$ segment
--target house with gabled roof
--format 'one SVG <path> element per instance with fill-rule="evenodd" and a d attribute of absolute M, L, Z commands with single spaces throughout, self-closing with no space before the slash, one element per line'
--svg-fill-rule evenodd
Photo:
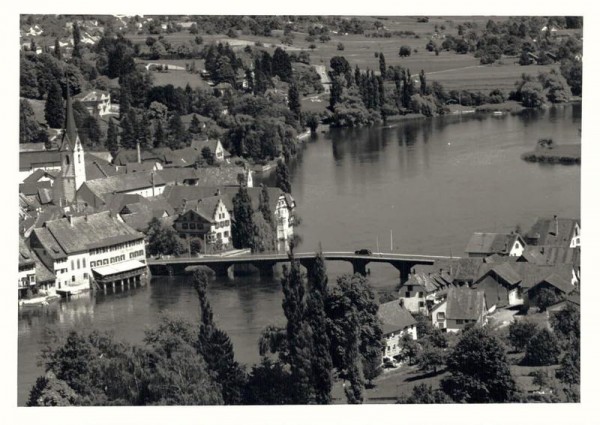
<path fill-rule="evenodd" d="M 475 232 L 472 236 L 467 245 L 465 251 L 469 257 L 486 257 L 495 254 L 510 256 L 521 256 L 525 247 L 525 240 L 517 233 L 511 233 L 507 234 L 499 233 L 487 233 Z"/>
<path fill-rule="evenodd" d="M 204 148 L 209 149 L 215 160 L 215 162 L 219 163 L 224 162 L 226 158 L 232 156 L 224 148 L 222 144 L 219 139 L 194 139 L 191 143 L 191 147 L 197 151 L 201 156 Z"/>
<path fill-rule="evenodd" d="M 231 240 L 231 217 L 227 208 L 220 195 L 219 195 L 191 201 L 186 201 L 181 214 L 174 221 L 173 226 L 178 233 L 183 238 L 200 238 L 208 245 L 212 245 L 219 249 L 223 249 L 229 247 Z"/>
<path fill-rule="evenodd" d="M 442 298 L 445 296 L 449 287 L 454 286 L 452 277 L 447 270 L 441 269 L 436 269 L 434 265 L 416 265 L 412 269 L 407 281 L 403 283 L 399 290 L 399 297 L 406 309 L 413 313 L 421 312 L 428 315 L 429 310 Z"/>
<path fill-rule="evenodd" d="M 546 217 L 538 218 L 531 228 L 525 235 L 525 239 L 528 244 L 536 246 L 560 246 L 566 248 L 573 248 L 580 247 L 581 243 L 580 239 L 581 227 L 579 219 L 569 218 L 560 218 L 555 215 L 551 218 Z"/>
<path fill-rule="evenodd" d="M 86 289 L 93 283 L 97 272 L 105 279 L 106 266 L 120 265 L 119 273 L 140 277 L 145 273 L 145 246 L 144 235 L 129 226 L 118 216 L 107 211 L 75 217 L 70 215 L 56 220 L 46 221 L 42 227 L 33 230 L 30 237 L 30 247 L 37 254 L 48 269 L 56 275 L 57 287 L 58 292 L 72 293 Z M 114 278 L 121 278 L 117 273 Z"/>
<path fill-rule="evenodd" d="M 27 292 L 36 285 L 35 257 L 26 244 L 23 238 L 19 236 L 19 246 L 18 269 L 18 298 L 20 299 L 26 296 Z"/>
<path fill-rule="evenodd" d="M 552 292 L 560 299 L 565 297 L 575 291 L 576 287 L 561 273 L 553 273 L 538 281 L 538 282 L 527 288 L 527 298 L 526 302 L 528 306 L 533 306 L 538 305 L 540 294 L 543 290 L 548 290 Z"/>
<path fill-rule="evenodd" d="M 409 335 L 411 339 L 415 340 L 418 338 L 416 325 L 417 323 L 410 311 L 403 306 L 401 300 L 394 300 L 380 305 L 377 314 L 379 320 L 381 324 L 382 334 L 385 343 L 383 347 L 383 357 L 392 358 L 398 356 L 402 353 L 402 340 L 405 335 Z"/>
<path fill-rule="evenodd" d="M 446 299 L 439 304 L 433 307 L 431 314 L 433 326 L 448 332 L 457 332 L 464 329 L 467 326 L 485 326 L 487 323 L 487 318 L 488 308 L 486 302 L 485 295 L 483 291 L 474 290 L 464 286 L 450 288 Z"/>
<path fill-rule="evenodd" d="M 93 89 L 85 92 L 81 92 L 73 98 L 83 104 L 83 105 L 92 116 L 103 116 L 109 114 L 111 109 L 111 97 L 109 92 L 97 89 Z"/>
<path fill-rule="evenodd" d="M 523 305 L 523 289 L 520 284 L 522 280 L 521 276 L 516 272 L 512 266 L 512 262 L 502 262 L 482 265 L 480 271 L 480 275 L 475 281 L 472 286 L 473 289 L 481 291 L 485 293 L 486 301 L 488 308 L 502 308 L 519 305 Z"/>

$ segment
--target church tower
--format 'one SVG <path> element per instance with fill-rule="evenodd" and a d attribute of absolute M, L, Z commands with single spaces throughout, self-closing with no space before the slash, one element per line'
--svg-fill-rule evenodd
<path fill-rule="evenodd" d="M 61 161 L 61 172 L 55 183 L 58 190 L 54 198 L 69 204 L 75 202 L 76 198 L 76 192 L 86 179 L 85 162 L 84 152 L 77 130 L 74 118 L 68 84 L 67 81 L 66 118 L 65 129 L 64 129 L 59 150 Z"/>

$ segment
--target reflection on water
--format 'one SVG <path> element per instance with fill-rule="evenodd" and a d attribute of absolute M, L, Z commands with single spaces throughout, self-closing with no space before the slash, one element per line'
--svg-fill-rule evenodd
<path fill-rule="evenodd" d="M 558 143 L 577 143 L 581 124 L 581 106 L 568 106 L 499 117 L 477 114 L 391 123 L 387 126 L 357 129 L 336 129 L 309 139 L 305 148 L 290 167 L 293 191 L 303 223 L 297 230 L 304 238 L 299 250 L 316 250 L 320 242 L 325 250 L 352 250 L 366 248 L 398 252 L 461 255 L 472 231 L 511 231 L 517 223 L 526 229 L 538 215 L 580 216 L 580 167 L 531 164 L 520 160 L 521 153 L 533 148 L 539 138 L 551 137 Z M 113 294 L 93 296 L 86 294 L 39 309 L 19 310 L 18 399 L 22 405 L 35 378 L 43 372 L 36 364 L 37 355 L 48 339 L 45 328 L 64 333 L 72 328 L 109 330 L 118 338 L 137 343 L 142 341 L 146 329 L 157 324 L 162 313 L 177 314 L 194 321 L 198 320 L 198 302 L 189 277 L 156 277 L 149 285 Z M 231 336 L 238 362 L 248 364 L 258 361 L 257 341 L 262 329 L 271 324 L 285 325 L 281 305 L 282 297 L 278 277 L 263 279 L 255 276 L 220 278 L 209 283 L 209 295 L 217 323 Z M 398 280 L 398 273 L 391 265 L 370 265 L 371 281 L 376 290 L 392 289 Z M 327 264 L 331 283 L 339 274 L 352 272 L 351 264 L 341 262 Z M 255 178 L 257 182 L 275 183 L 273 175 Z"/>

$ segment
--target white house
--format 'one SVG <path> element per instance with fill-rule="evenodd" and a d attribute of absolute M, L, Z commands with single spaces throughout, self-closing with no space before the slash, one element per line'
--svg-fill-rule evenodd
<path fill-rule="evenodd" d="M 472 236 L 467 245 L 465 251 L 469 257 L 485 257 L 496 254 L 520 257 L 522 255 L 526 245 L 524 239 L 517 233 L 501 234 L 503 233 L 485 233 L 476 232 Z"/>
<path fill-rule="evenodd" d="M 231 219 L 230 214 L 225 204 L 220 196 L 214 196 L 187 202 L 186 203 L 180 216 L 174 220 L 174 227 L 181 237 L 186 238 L 197 237 L 205 241 L 206 244 L 212 245 L 222 249 L 229 247 L 231 239 Z"/>
<path fill-rule="evenodd" d="M 409 311 L 401 305 L 400 300 L 395 300 L 379 305 L 378 317 L 382 325 L 382 331 L 385 342 L 383 350 L 383 357 L 392 358 L 401 355 L 402 351 L 402 340 L 405 335 L 409 335 L 413 340 L 417 339 L 416 321 Z"/>
<path fill-rule="evenodd" d="M 99 213 L 75 217 L 71 216 L 46 222 L 43 227 L 34 229 L 30 238 L 30 246 L 50 271 L 55 272 L 57 291 L 72 292 L 89 287 L 94 279 L 93 272 L 103 273 L 104 267 L 119 265 L 121 273 L 139 276 L 145 274 L 145 249 L 144 234 L 136 231 L 129 226 L 118 216 L 107 211 Z"/>
<path fill-rule="evenodd" d="M 111 98 L 110 93 L 100 90 L 92 90 L 87 92 L 83 92 L 75 96 L 74 98 L 82 103 L 86 108 L 91 115 L 96 116 L 103 116 L 111 113 Z"/>
<path fill-rule="evenodd" d="M 487 307 L 484 292 L 471 289 L 467 287 L 454 287 L 449 289 L 447 299 L 433 307 L 431 313 L 431 319 L 434 327 L 451 332 L 457 332 L 464 329 L 467 325 L 473 325 L 484 326 L 487 322 Z"/>

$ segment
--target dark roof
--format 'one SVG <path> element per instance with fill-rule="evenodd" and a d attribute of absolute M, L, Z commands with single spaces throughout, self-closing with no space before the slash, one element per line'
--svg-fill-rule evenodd
<path fill-rule="evenodd" d="M 140 239 L 145 236 L 119 220 L 108 212 L 102 212 L 82 217 L 72 217 L 71 224 L 67 218 L 46 222 L 45 226 L 63 250 L 69 254 L 109 245 Z"/>
<path fill-rule="evenodd" d="M 86 153 L 85 157 L 85 161 L 86 181 L 91 180 L 101 179 L 112 176 L 125 173 L 125 169 L 120 169 L 114 165 L 109 163 L 109 162 L 95 156 L 91 156 Z"/>
<path fill-rule="evenodd" d="M 38 189 L 49 189 L 53 186 L 51 181 L 39 181 L 34 183 L 21 183 L 19 186 L 19 192 L 27 196 L 38 195 Z"/>
<path fill-rule="evenodd" d="M 446 317 L 453 320 L 459 319 L 466 320 L 476 320 L 483 314 L 485 307 L 485 296 L 483 291 L 472 290 L 467 287 L 452 287 L 448 292 L 447 300 Z"/>
<path fill-rule="evenodd" d="M 51 232 L 45 227 L 35 228 L 33 232 L 44 248 L 47 254 L 54 260 L 59 259 L 66 258 L 67 255 L 53 236 Z"/>
<path fill-rule="evenodd" d="M 485 295 L 487 305 L 491 307 L 495 305 L 499 308 L 505 307 L 509 304 L 508 299 L 508 290 L 506 286 L 499 284 L 495 278 L 491 275 L 487 275 L 475 284 L 473 288 L 480 291 L 483 291 Z"/>
<path fill-rule="evenodd" d="M 83 185 L 85 185 L 97 196 L 101 198 L 110 193 L 119 193 L 152 187 L 153 181 L 152 172 L 136 172 L 138 173 L 124 174 L 120 174 L 104 178 L 84 182 Z M 161 186 L 165 184 L 164 180 L 158 175 L 154 174 L 154 186 Z"/>
<path fill-rule="evenodd" d="M 532 290 L 532 289 L 541 284 L 546 283 L 558 289 L 563 293 L 568 294 L 574 291 L 575 287 L 571 284 L 570 279 L 566 279 L 563 275 L 556 273 L 552 273 L 535 284 L 528 288 L 528 291 Z"/>
<path fill-rule="evenodd" d="M 384 335 L 393 332 L 403 330 L 417 323 L 416 321 L 409 311 L 400 305 L 398 300 L 395 300 L 379 305 L 378 317 L 382 324 L 382 330 Z"/>
<path fill-rule="evenodd" d="M 144 162 L 140 163 L 135 162 L 131 163 L 126 164 L 126 172 L 128 173 L 150 171 L 154 170 L 155 164 L 157 163 L 149 162 Z"/>
<path fill-rule="evenodd" d="M 164 164 L 168 161 L 166 155 L 171 152 L 171 148 L 155 148 L 150 150 L 141 150 L 141 156 L 142 162 L 149 161 L 157 161 Z M 129 163 L 133 163 L 137 162 L 137 149 L 128 149 L 130 150 L 120 149 L 112 162 L 116 165 L 125 165 Z"/>
<path fill-rule="evenodd" d="M 45 177 L 49 177 L 53 179 L 54 179 L 58 176 L 59 172 L 58 170 L 52 170 L 46 171 L 42 169 L 37 169 L 26 178 L 23 181 L 23 183 L 37 183 L 41 178 Z"/>
<path fill-rule="evenodd" d="M 526 235 L 527 238 L 537 240 L 536 245 L 569 246 L 571 239 L 573 233 L 576 225 L 580 225 L 579 219 L 569 218 L 558 218 L 557 216 L 556 220 L 553 218 L 538 218 L 532 227 Z"/>
<path fill-rule="evenodd" d="M 564 280 L 571 282 L 573 271 L 573 266 L 568 264 L 544 265 L 540 265 L 524 262 L 511 263 L 511 267 L 521 276 L 521 287 L 525 289 L 532 287 L 552 274 L 557 274 Z"/>
<path fill-rule="evenodd" d="M 19 167 L 20 171 L 28 171 L 33 168 L 48 167 L 61 167 L 61 159 L 60 152 L 53 150 L 55 151 L 24 152 L 19 152 Z"/>
<path fill-rule="evenodd" d="M 483 233 L 476 232 L 472 236 L 467 245 L 465 252 L 472 254 L 486 254 L 503 253 L 507 254 L 515 241 L 520 236 L 517 234 L 487 233 Z"/>
<path fill-rule="evenodd" d="M 113 158 L 111 153 L 108 151 L 86 151 L 85 154 L 87 156 L 91 156 L 93 157 L 109 163 L 112 163 Z"/>
<path fill-rule="evenodd" d="M 464 257 L 462 258 L 444 259 L 436 260 L 432 267 L 435 270 L 444 270 L 451 276 L 453 281 L 472 281 L 477 278 L 480 265 L 484 263 L 484 258 L 472 258 Z"/>
<path fill-rule="evenodd" d="M 35 261 L 34 255 L 26 244 L 24 239 L 21 237 L 19 237 L 19 266 L 23 266 L 34 265 Z"/>
<path fill-rule="evenodd" d="M 40 259 L 38 256 L 34 254 L 35 261 L 35 265 L 36 281 L 38 284 L 48 282 L 55 282 L 56 278 L 55 274 L 48 269 Z"/>

